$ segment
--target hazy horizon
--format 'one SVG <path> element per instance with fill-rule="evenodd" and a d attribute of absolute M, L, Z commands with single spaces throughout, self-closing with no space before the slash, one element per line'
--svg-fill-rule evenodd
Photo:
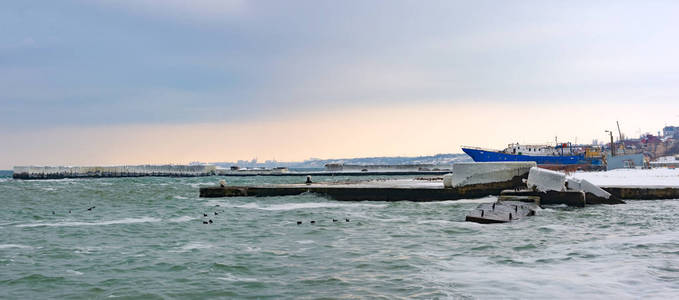
<path fill-rule="evenodd" d="M 179 1 L 44 1 L 4 1 L 0 6 L 0 169 L 10 169 L 15 165 L 106 165 L 250 160 L 300 161 L 310 158 L 345 158 L 375 156 L 414 156 L 461 152 L 461 144 L 499 149 L 510 143 L 553 143 L 555 139 L 583 143 L 608 140 L 604 130 L 615 130 L 619 120 L 623 133 L 632 137 L 648 132 L 655 134 L 666 125 L 679 125 L 679 58 L 675 54 L 679 48 L 679 3 L 671 1 L 638 2 L 634 1 L 513 1 L 424 1 L 303 1 L 285 2 L 225 0 Z"/>

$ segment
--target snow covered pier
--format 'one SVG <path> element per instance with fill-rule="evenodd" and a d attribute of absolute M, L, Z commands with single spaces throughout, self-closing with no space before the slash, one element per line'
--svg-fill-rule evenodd
<path fill-rule="evenodd" d="M 215 166 L 207 165 L 138 165 L 136 166 L 106 166 L 76 167 L 22 166 L 15 166 L 13 170 L 13 178 L 18 179 L 53 179 L 76 178 L 126 177 L 158 176 L 167 177 L 185 177 L 208 176 L 215 175 L 216 170 Z"/>
<path fill-rule="evenodd" d="M 571 174 L 571 178 L 586 180 L 599 187 L 616 197 L 625 200 L 650 200 L 673 199 L 679 199 L 679 169 L 659 168 L 655 169 L 618 169 L 605 172 L 578 172 Z"/>
<path fill-rule="evenodd" d="M 514 174 L 509 172 L 507 177 L 503 177 L 498 180 L 475 181 L 471 184 L 456 186 L 444 186 L 441 181 L 433 181 L 406 179 L 379 181 L 369 181 L 353 183 L 335 183 L 329 182 L 305 184 L 278 184 L 247 186 L 209 186 L 200 188 L 200 197 L 230 197 L 253 196 L 259 197 L 268 196 L 279 196 L 296 195 L 304 193 L 314 193 L 328 197 L 335 200 L 346 201 L 436 201 L 477 198 L 498 194 L 503 190 L 516 188 L 524 185 L 523 180 L 529 174 Z"/>
<path fill-rule="evenodd" d="M 535 168 L 529 163 L 466 163 L 453 165 L 453 174 L 444 176 L 443 181 L 422 181 L 407 179 L 380 181 L 369 181 L 354 183 L 334 183 L 330 182 L 305 184 L 301 179 L 299 184 L 275 184 L 244 186 L 208 186 L 199 188 L 200 197 L 233 197 L 252 196 L 259 197 L 296 195 L 309 192 L 326 196 L 332 199 L 344 201 L 436 201 L 478 198 L 493 195 L 524 197 L 531 196 L 541 198 L 541 205 L 556 204 L 563 204 L 580 207 L 593 204 L 622 204 L 624 200 L 669 199 L 679 199 L 679 170 L 618 170 L 603 172 L 579 172 L 567 176 L 561 173 Z M 534 177 L 529 179 L 529 170 L 533 170 Z M 531 185 L 536 190 L 528 189 Z"/>
<path fill-rule="evenodd" d="M 395 180 L 383 182 L 372 182 L 345 184 L 324 183 L 300 184 L 263 185 L 253 186 L 219 186 L 201 187 L 199 192 L 201 197 L 211 198 L 216 197 L 230 197 L 253 196 L 257 197 L 299 195 L 305 193 L 313 193 L 325 196 L 332 199 L 342 201 L 413 201 L 420 202 L 478 198 L 494 194 L 499 194 L 502 190 L 515 187 L 510 183 L 493 183 L 478 185 L 471 188 L 467 187 L 445 188 L 440 182 L 418 182 L 414 180 Z"/>
<path fill-rule="evenodd" d="M 601 187 L 605 190 L 620 199 L 629 200 L 651 200 L 674 199 L 679 199 L 679 187 L 647 186 L 633 186 L 629 187 L 619 186 Z"/>
<path fill-rule="evenodd" d="M 328 183 L 292 184 L 245 186 L 217 186 L 200 188 L 200 197 L 278 196 L 296 195 L 308 192 L 323 195 L 335 200 L 346 201 L 438 201 L 477 198 L 493 195 L 498 195 L 502 190 L 518 188 L 524 186 L 523 180 L 527 178 L 530 168 L 535 166 L 535 162 L 504 162 L 500 163 L 462 163 L 453 165 L 453 175 L 446 175 L 443 179 L 443 185 L 440 181 L 436 182 L 407 180 L 372 181 L 346 184 Z"/>

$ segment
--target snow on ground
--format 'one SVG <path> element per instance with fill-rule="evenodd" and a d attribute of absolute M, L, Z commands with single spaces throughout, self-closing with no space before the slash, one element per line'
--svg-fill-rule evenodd
<path fill-rule="evenodd" d="M 375 180 L 356 182 L 344 183 L 346 182 L 323 182 L 313 183 L 310 187 L 336 187 L 365 188 L 443 188 L 443 184 L 442 180 L 434 180 L 430 181 L 426 180 L 404 179 L 390 179 L 388 180 Z M 277 186 L 287 186 L 306 187 L 306 184 L 283 184 Z"/>
<path fill-rule="evenodd" d="M 619 169 L 602 172 L 578 172 L 570 174 L 573 178 L 584 179 L 598 186 L 668 186 L 679 187 L 679 169 L 657 168 L 653 169 Z"/>

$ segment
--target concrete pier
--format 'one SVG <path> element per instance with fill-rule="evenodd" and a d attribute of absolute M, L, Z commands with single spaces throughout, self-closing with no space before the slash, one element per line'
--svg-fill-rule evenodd
<path fill-rule="evenodd" d="M 673 199 L 679 199 L 679 187 L 650 186 L 615 186 L 605 187 L 604 185 L 603 189 L 620 199 L 629 200 L 650 200 Z"/>
<path fill-rule="evenodd" d="M 439 183 L 396 184 L 392 185 L 381 183 L 331 184 L 332 183 L 296 184 L 266 185 L 250 186 L 219 186 L 201 187 L 199 191 L 201 197 L 211 198 L 216 197 L 230 197 L 253 196 L 257 197 L 298 195 L 304 193 L 314 193 L 328 197 L 335 200 L 344 201 L 437 201 L 478 198 L 490 195 L 498 195 L 503 189 L 513 189 L 523 185 L 522 178 L 518 176 L 509 181 L 480 184 L 451 188 L 445 188 Z"/>
<path fill-rule="evenodd" d="M 506 190 L 501 192 L 500 198 L 513 198 L 511 197 L 535 198 L 540 199 L 535 202 L 541 205 L 555 205 L 564 204 L 568 206 L 583 207 L 587 204 L 585 192 L 579 191 L 551 191 L 543 192 L 523 189 L 525 190 Z"/>
<path fill-rule="evenodd" d="M 620 204 L 625 203 L 619 199 L 635 200 L 679 199 L 679 187 L 602 187 L 614 196 L 608 199 L 599 198 L 589 193 L 574 191 L 552 191 L 544 192 L 525 190 L 520 176 L 509 182 L 490 183 L 451 188 L 444 188 L 440 182 L 412 184 L 402 184 L 398 182 L 391 184 L 386 183 L 376 184 L 367 183 L 339 184 L 328 183 L 298 184 L 262 185 L 250 186 L 215 186 L 199 187 L 200 197 L 210 198 L 219 197 L 235 197 L 252 196 L 256 197 L 297 195 L 308 192 L 323 195 L 335 200 L 346 201 L 436 201 L 479 198 L 494 195 L 507 196 L 508 200 L 512 197 L 537 197 L 541 199 L 540 205 L 557 204 L 566 204 L 570 206 L 582 207 L 587 204 Z"/>
<path fill-rule="evenodd" d="M 240 177 L 265 176 L 273 176 L 288 177 L 312 175 L 313 176 L 389 176 L 416 175 L 428 176 L 429 175 L 442 175 L 450 173 L 449 171 L 354 171 L 315 171 L 307 172 L 291 171 L 283 173 L 279 172 L 251 170 L 247 171 L 235 171 L 217 170 L 217 176 Z"/>
<path fill-rule="evenodd" d="M 16 166 L 13 170 L 13 178 L 18 179 L 52 179 L 75 178 L 91 178 L 114 177 L 134 177 L 151 176 L 174 177 L 187 177 L 208 176 L 215 175 L 215 166 L 207 165 L 139 165 L 135 166 L 111 166 L 103 167 L 99 166 L 83 167 L 62 167 Z"/>

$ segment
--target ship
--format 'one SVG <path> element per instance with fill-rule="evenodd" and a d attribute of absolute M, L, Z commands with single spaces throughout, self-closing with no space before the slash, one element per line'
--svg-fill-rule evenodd
<path fill-rule="evenodd" d="M 495 150 L 473 147 L 463 146 L 462 150 L 476 162 L 493 162 L 516 161 L 535 161 L 538 165 L 545 166 L 565 166 L 592 165 L 593 160 L 586 158 L 585 153 L 578 152 L 578 149 L 572 147 L 570 143 L 553 146 L 545 145 L 522 145 L 518 144 L 510 144 L 503 150 Z"/>

